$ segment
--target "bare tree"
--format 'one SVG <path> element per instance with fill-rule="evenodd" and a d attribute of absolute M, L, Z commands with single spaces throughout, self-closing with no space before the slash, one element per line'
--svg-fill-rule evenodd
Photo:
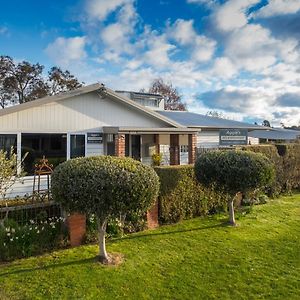
<path fill-rule="evenodd" d="M 182 102 L 182 97 L 179 93 L 177 89 L 170 83 L 166 83 L 160 78 L 154 80 L 149 90 L 149 93 L 160 94 L 164 99 L 165 106 L 165 110 L 186 111 L 187 109 L 186 104 Z"/>

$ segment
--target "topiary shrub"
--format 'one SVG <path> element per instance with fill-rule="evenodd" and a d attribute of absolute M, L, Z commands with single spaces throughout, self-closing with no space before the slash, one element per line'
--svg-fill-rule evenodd
<path fill-rule="evenodd" d="M 244 151 L 211 151 L 200 156 L 195 163 L 195 172 L 197 180 L 204 185 L 207 186 L 215 185 L 215 188 L 227 194 L 228 196 L 228 205 L 231 225 L 236 225 L 234 215 L 233 201 L 236 194 L 240 192 L 244 193 L 265 186 L 273 181 L 275 174 L 274 167 L 268 158 L 260 154 Z"/>
<path fill-rule="evenodd" d="M 104 263 L 110 263 L 110 258 L 106 252 L 105 241 L 105 235 L 107 223 L 109 218 L 117 218 L 121 214 L 146 212 L 151 206 L 157 197 L 159 189 L 159 178 L 152 168 L 130 158 L 123 158 L 107 156 L 99 156 L 97 157 L 88 157 L 72 159 L 59 165 L 53 173 L 51 182 L 52 186 L 52 192 L 54 200 L 60 203 L 67 211 L 74 212 L 78 212 L 95 215 L 98 223 L 99 239 L 99 251 L 100 261 Z"/>

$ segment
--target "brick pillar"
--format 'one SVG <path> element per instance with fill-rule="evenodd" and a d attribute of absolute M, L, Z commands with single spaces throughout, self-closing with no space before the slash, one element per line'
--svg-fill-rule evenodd
<path fill-rule="evenodd" d="M 195 134 L 189 134 L 188 137 L 188 146 L 189 151 L 188 158 L 188 162 L 189 164 L 193 164 L 195 163 L 196 155 L 196 149 L 197 135 Z"/>
<path fill-rule="evenodd" d="M 171 134 L 170 137 L 170 165 L 179 165 L 180 163 L 180 157 L 179 140 L 179 135 L 177 134 Z"/>
<path fill-rule="evenodd" d="M 159 226 L 158 217 L 158 201 L 156 201 L 154 205 L 147 211 L 147 223 L 148 229 L 154 229 L 158 227 Z"/>
<path fill-rule="evenodd" d="M 157 154 L 161 153 L 160 152 L 160 147 L 159 134 L 155 134 L 154 136 L 154 140 L 156 153 Z"/>
<path fill-rule="evenodd" d="M 67 224 L 69 232 L 70 239 L 70 243 L 71 247 L 75 247 L 81 245 L 84 239 L 86 232 L 86 216 L 82 214 L 76 213 L 72 213 L 67 219 Z"/>
<path fill-rule="evenodd" d="M 115 136 L 115 155 L 119 157 L 125 157 L 125 135 L 123 134 L 119 134 Z"/>

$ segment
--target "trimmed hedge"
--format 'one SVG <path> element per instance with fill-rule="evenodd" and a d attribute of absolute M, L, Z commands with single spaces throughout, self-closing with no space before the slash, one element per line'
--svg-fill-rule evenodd
<path fill-rule="evenodd" d="M 254 152 L 261 153 L 268 157 L 275 166 L 276 172 L 276 180 L 273 184 L 269 186 L 267 192 L 271 195 L 277 196 L 280 193 L 289 192 L 293 189 L 300 189 L 300 144 L 278 144 L 276 145 L 253 145 L 242 147 L 242 150 L 252 151 Z"/>
<path fill-rule="evenodd" d="M 197 216 L 201 216 L 226 209 L 225 208 L 227 203 L 226 198 L 223 194 L 205 188 L 196 181 L 193 165 L 187 165 L 183 166 L 174 166 L 154 167 L 160 179 L 161 185 L 158 201 L 159 205 L 159 217 L 160 223 L 164 224 L 177 222 L 184 219 L 189 219 Z"/>

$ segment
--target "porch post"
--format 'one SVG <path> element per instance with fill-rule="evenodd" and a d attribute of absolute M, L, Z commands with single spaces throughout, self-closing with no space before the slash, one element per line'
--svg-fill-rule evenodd
<path fill-rule="evenodd" d="M 17 157 L 18 165 L 17 174 L 21 174 L 22 168 L 21 164 L 22 158 L 22 145 L 21 136 L 21 132 L 18 132 L 17 135 Z"/>
<path fill-rule="evenodd" d="M 117 134 L 115 137 L 115 155 L 118 157 L 125 157 L 125 135 L 123 134 Z"/>
<path fill-rule="evenodd" d="M 197 135 L 195 134 L 189 134 L 188 137 L 188 152 L 189 150 L 188 157 L 188 162 L 189 164 L 193 164 L 195 163 L 196 155 L 196 147 Z"/>
<path fill-rule="evenodd" d="M 161 153 L 160 152 L 160 147 L 159 134 L 155 134 L 154 136 L 154 140 L 156 153 L 157 154 Z"/>
<path fill-rule="evenodd" d="M 170 165 L 178 165 L 180 164 L 179 139 L 179 134 L 171 134 L 170 137 Z"/>

